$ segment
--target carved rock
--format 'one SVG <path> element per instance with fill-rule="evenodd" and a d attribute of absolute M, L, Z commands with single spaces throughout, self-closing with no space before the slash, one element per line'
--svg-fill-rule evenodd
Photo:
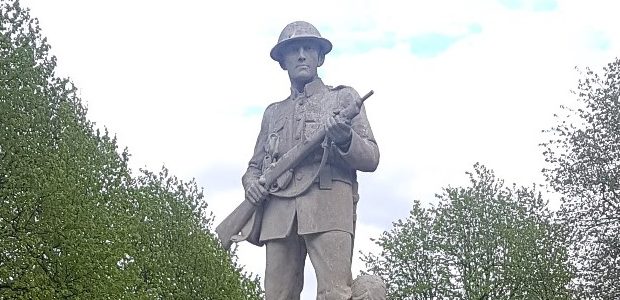
<path fill-rule="evenodd" d="M 386 293 L 387 293 L 385 284 L 382 279 L 378 276 L 374 275 L 360 275 L 353 281 L 352 288 L 352 300 L 386 300 Z"/>

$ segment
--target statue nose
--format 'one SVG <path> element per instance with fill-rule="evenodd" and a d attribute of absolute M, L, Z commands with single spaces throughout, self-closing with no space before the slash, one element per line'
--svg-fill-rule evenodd
<path fill-rule="evenodd" d="M 298 59 L 300 61 L 304 61 L 306 59 L 306 55 L 305 51 L 302 46 L 299 50 Z"/>

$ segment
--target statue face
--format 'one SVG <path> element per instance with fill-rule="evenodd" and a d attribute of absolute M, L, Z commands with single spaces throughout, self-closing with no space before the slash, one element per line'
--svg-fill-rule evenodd
<path fill-rule="evenodd" d="M 292 41 L 283 47 L 281 54 L 281 66 L 288 71 L 288 75 L 292 82 L 307 84 L 317 77 L 317 68 L 322 65 L 324 58 L 316 44 L 308 40 L 295 40 L 297 41 Z"/>

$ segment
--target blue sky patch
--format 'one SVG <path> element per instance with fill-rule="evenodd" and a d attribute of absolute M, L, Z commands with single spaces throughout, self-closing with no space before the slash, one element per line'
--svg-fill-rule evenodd
<path fill-rule="evenodd" d="M 412 53 L 417 56 L 423 58 L 432 58 L 444 52 L 457 42 L 472 35 L 480 34 L 483 30 L 482 26 L 477 23 L 472 23 L 467 26 L 467 32 L 459 35 L 450 35 L 432 32 L 411 37 L 408 42 Z"/>
<path fill-rule="evenodd" d="M 482 26 L 480 24 L 476 23 L 473 23 L 468 26 L 469 32 L 469 33 L 474 34 L 478 34 L 482 32 Z"/>
<path fill-rule="evenodd" d="M 533 10 L 535 11 L 539 11 L 543 12 L 552 11 L 557 9 L 558 5 L 556 0 L 535 0 L 537 1 L 533 1 Z"/>
<path fill-rule="evenodd" d="M 466 32 L 459 35 L 451 35 L 433 32 L 425 33 L 407 38 L 398 38 L 395 32 L 386 32 L 379 36 L 375 35 L 365 39 L 353 40 L 345 40 L 341 41 L 335 45 L 330 55 L 337 56 L 344 54 L 348 55 L 355 54 L 361 54 L 369 52 L 373 50 L 382 49 L 392 49 L 398 44 L 403 42 L 410 46 L 411 52 L 417 56 L 426 58 L 435 56 L 445 51 L 456 42 L 471 35 L 480 34 L 483 30 L 482 26 L 478 23 L 472 23 L 465 26 Z"/>
<path fill-rule="evenodd" d="M 427 34 L 415 36 L 410 39 L 410 43 L 411 51 L 414 55 L 421 57 L 427 58 L 434 57 L 441 53 L 445 51 L 462 37 L 456 36 L 452 36 L 436 33 L 429 33 Z"/>
<path fill-rule="evenodd" d="M 246 117 L 250 117 L 261 116 L 264 110 L 264 108 L 260 106 L 249 106 L 244 109 L 243 116 Z"/>
<path fill-rule="evenodd" d="M 588 42 L 589 46 L 597 50 L 604 51 L 608 50 L 611 46 L 611 42 L 604 32 L 600 31 L 597 31 L 590 33 L 588 37 Z"/>
<path fill-rule="evenodd" d="M 555 10 L 558 6 L 557 0 L 499 0 L 497 1 L 506 8 L 512 10 L 528 9 L 537 12 L 546 12 Z"/>

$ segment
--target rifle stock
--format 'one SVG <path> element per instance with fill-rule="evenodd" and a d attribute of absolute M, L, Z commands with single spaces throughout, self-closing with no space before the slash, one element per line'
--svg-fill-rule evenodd
<path fill-rule="evenodd" d="M 234 211 L 223 220 L 216 228 L 216 232 L 220 241 L 222 245 L 226 250 L 230 249 L 233 242 L 233 238 L 240 233 L 242 229 L 245 225 L 252 217 L 256 209 L 254 205 L 249 202 L 244 200 L 236 207 Z"/>
<path fill-rule="evenodd" d="M 216 228 L 216 232 L 223 247 L 227 250 L 231 247 L 232 243 L 247 240 L 254 244 L 259 245 L 258 237 L 252 235 L 261 219 L 253 218 L 258 207 L 245 200 L 239 204 L 235 210 L 224 219 Z M 318 147 L 324 139 L 326 134 L 325 128 L 321 127 L 318 131 L 313 134 L 310 138 L 296 145 L 283 155 L 277 162 L 270 165 L 264 172 L 258 182 L 267 187 L 271 186 L 282 174 L 298 165 L 304 158 Z M 350 120 L 358 114 L 364 101 L 370 97 L 375 91 L 371 91 L 341 111 L 338 115 Z"/>

